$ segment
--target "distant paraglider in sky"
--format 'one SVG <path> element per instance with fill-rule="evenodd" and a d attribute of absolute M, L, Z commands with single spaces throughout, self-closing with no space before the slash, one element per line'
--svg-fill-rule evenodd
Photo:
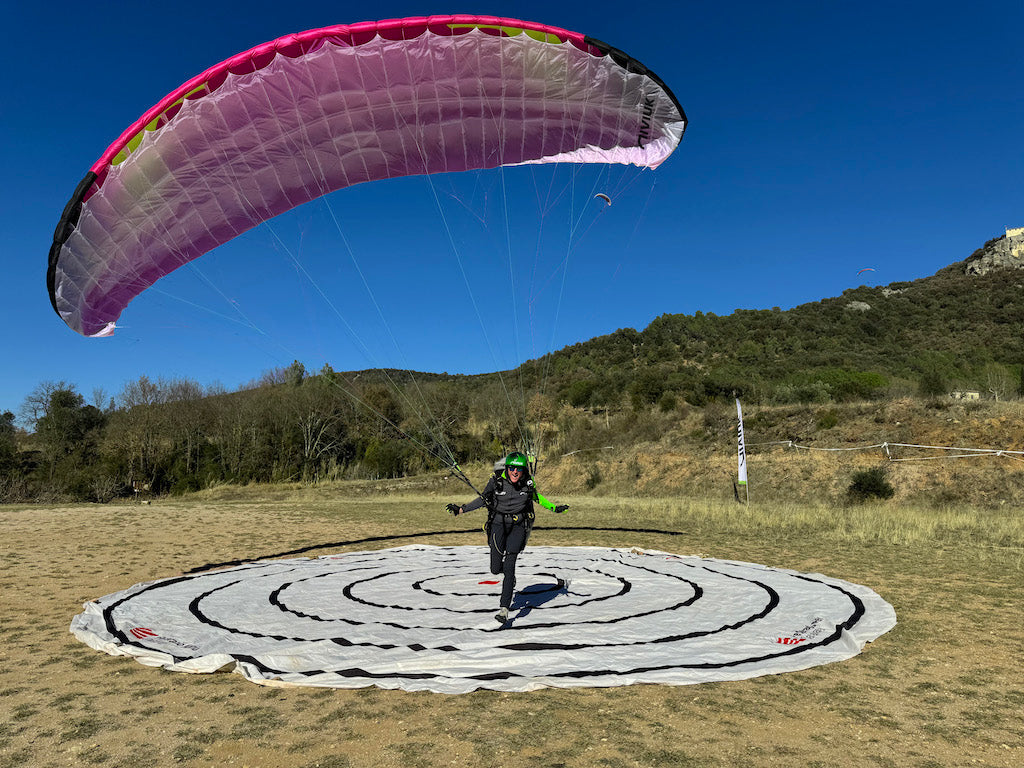
<path fill-rule="evenodd" d="M 606 205 L 611 205 L 611 199 L 608 195 L 601 193 L 595 194 L 595 199 L 600 199 L 605 201 Z"/>
<path fill-rule="evenodd" d="M 869 271 L 873 272 L 877 271 L 873 268 L 861 268 L 857 273 L 858 276 L 863 273 Z"/>

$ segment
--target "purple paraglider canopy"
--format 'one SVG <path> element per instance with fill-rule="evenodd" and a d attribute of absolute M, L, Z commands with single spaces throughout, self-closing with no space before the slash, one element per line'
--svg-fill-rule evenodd
<path fill-rule="evenodd" d="M 638 61 L 595 39 L 550 26 L 488 16 L 453 15 L 342 25 L 289 35 L 234 56 L 183 84 L 151 108 L 102 154 L 75 191 L 60 220 L 49 255 L 48 287 L 53 308 L 72 329 L 86 336 L 108 336 L 128 303 L 161 277 L 270 218 L 333 191 L 356 184 L 396 177 L 549 162 L 620 163 L 655 168 L 677 148 L 686 126 L 686 115 L 666 85 Z"/>

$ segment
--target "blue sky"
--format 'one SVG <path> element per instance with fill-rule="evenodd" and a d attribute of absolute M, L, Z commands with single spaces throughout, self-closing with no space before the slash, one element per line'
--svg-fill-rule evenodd
<path fill-rule="evenodd" d="M 3 327 L 0 410 L 15 410 L 40 381 L 69 380 L 89 400 L 97 387 L 112 396 L 138 376 L 193 379 L 234 388 L 296 358 L 313 371 L 328 363 L 340 371 L 384 365 L 465 374 L 513 367 L 525 359 L 625 327 L 641 329 L 660 314 L 794 306 L 860 285 L 916 279 L 964 257 L 1008 226 L 1024 226 L 1024 59 L 1019 44 L 1024 8 L 1018 0 L 1004 2 L 726 3 L 493 2 L 447 7 L 421 2 L 224 2 L 152 4 L 56 2 L 7 12 L 6 93 L 0 125 L 7 181 L 2 192 Z M 592 35 L 625 50 L 659 74 L 681 101 L 691 122 L 679 151 L 655 172 L 624 169 L 516 169 L 514 173 L 401 180 L 357 187 L 274 220 L 167 278 L 128 307 L 113 338 L 87 340 L 70 331 L 51 310 L 45 288 L 46 255 L 59 214 L 81 176 L 123 129 L 178 84 L 228 56 L 287 33 L 338 23 L 446 12 L 486 13 L 539 21 Z M 610 209 L 592 202 L 594 191 L 613 195 Z"/>

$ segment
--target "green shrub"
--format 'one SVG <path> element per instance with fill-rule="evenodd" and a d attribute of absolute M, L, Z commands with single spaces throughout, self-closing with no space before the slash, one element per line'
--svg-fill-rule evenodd
<path fill-rule="evenodd" d="M 833 409 L 829 409 L 820 412 L 817 414 L 816 425 L 819 430 L 826 430 L 831 429 L 838 425 L 839 421 L 839 414 Z"/>
<path fill-rule="evenodd" d="M 591 380 L 583 379 L 578 379 L 569 386 L 566 392 L 566 398 L 573 407 L 585 407 L 591 404 L 596 387 L 595 383 Z"/>
<path fill-rule="evenodd" d="M 855 472 L 847 492 L 847 499 L 852 502 L 863 502 L 873 498 L 884 499 L 891 498 L 895 493 L 894 487 L 889 483 L 885 466 L 880 466 Z"/>

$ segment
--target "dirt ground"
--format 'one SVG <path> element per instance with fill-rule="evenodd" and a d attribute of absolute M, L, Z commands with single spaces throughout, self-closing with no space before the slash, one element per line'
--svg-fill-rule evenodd
<path fill-rule="evenodd" d="M 441 500 L 322 498 L 312 495 L 238 500 L 186 499 L 139 505 L 94 505 L 69 508 L 0 506 L 0 580 L 5 592 L 0 614 L 0 767 L 114 765 L 262 766 L 339 768 L 362 766 L 682 766 L 884 766 L 1016 768 L 1024 763 L 1024 575 L 1021 552 L 966 542 L 958 547 L 825 546 L 812 535 L 787 540 L 689 534 L 684 520 L 677 535 L 538 529 L 530 543 L 538 545 L 638 546 L 744 560 L 821 573 L 868 585 L 895 606 L 900 624 L 851 660 L 804 671 L 737 682 L 677 687 L 649 685 L 510 693 L 480 691 L 460 696 L 396 691 L 261 687 L 232 674 L 196 675 L 169 672 L 91 650 L 68 633 L 70 622 L 84 602 L 144 581 L 167 577 L 207 564 L 263 558 L 308 547 L 309 554 L 404 545 L 401 534 L 462 528 L 441 514 Z M 579 498 L 563 525 L 623 524 Z M 440 535 L 429 543 L 482 544 L 478 530 Z M 360 538 L 385 535 L 396 539 L 371 545 L 345 545 Z M 656 528 L 658 522 L 638 515 L 635 528 Z"/>

